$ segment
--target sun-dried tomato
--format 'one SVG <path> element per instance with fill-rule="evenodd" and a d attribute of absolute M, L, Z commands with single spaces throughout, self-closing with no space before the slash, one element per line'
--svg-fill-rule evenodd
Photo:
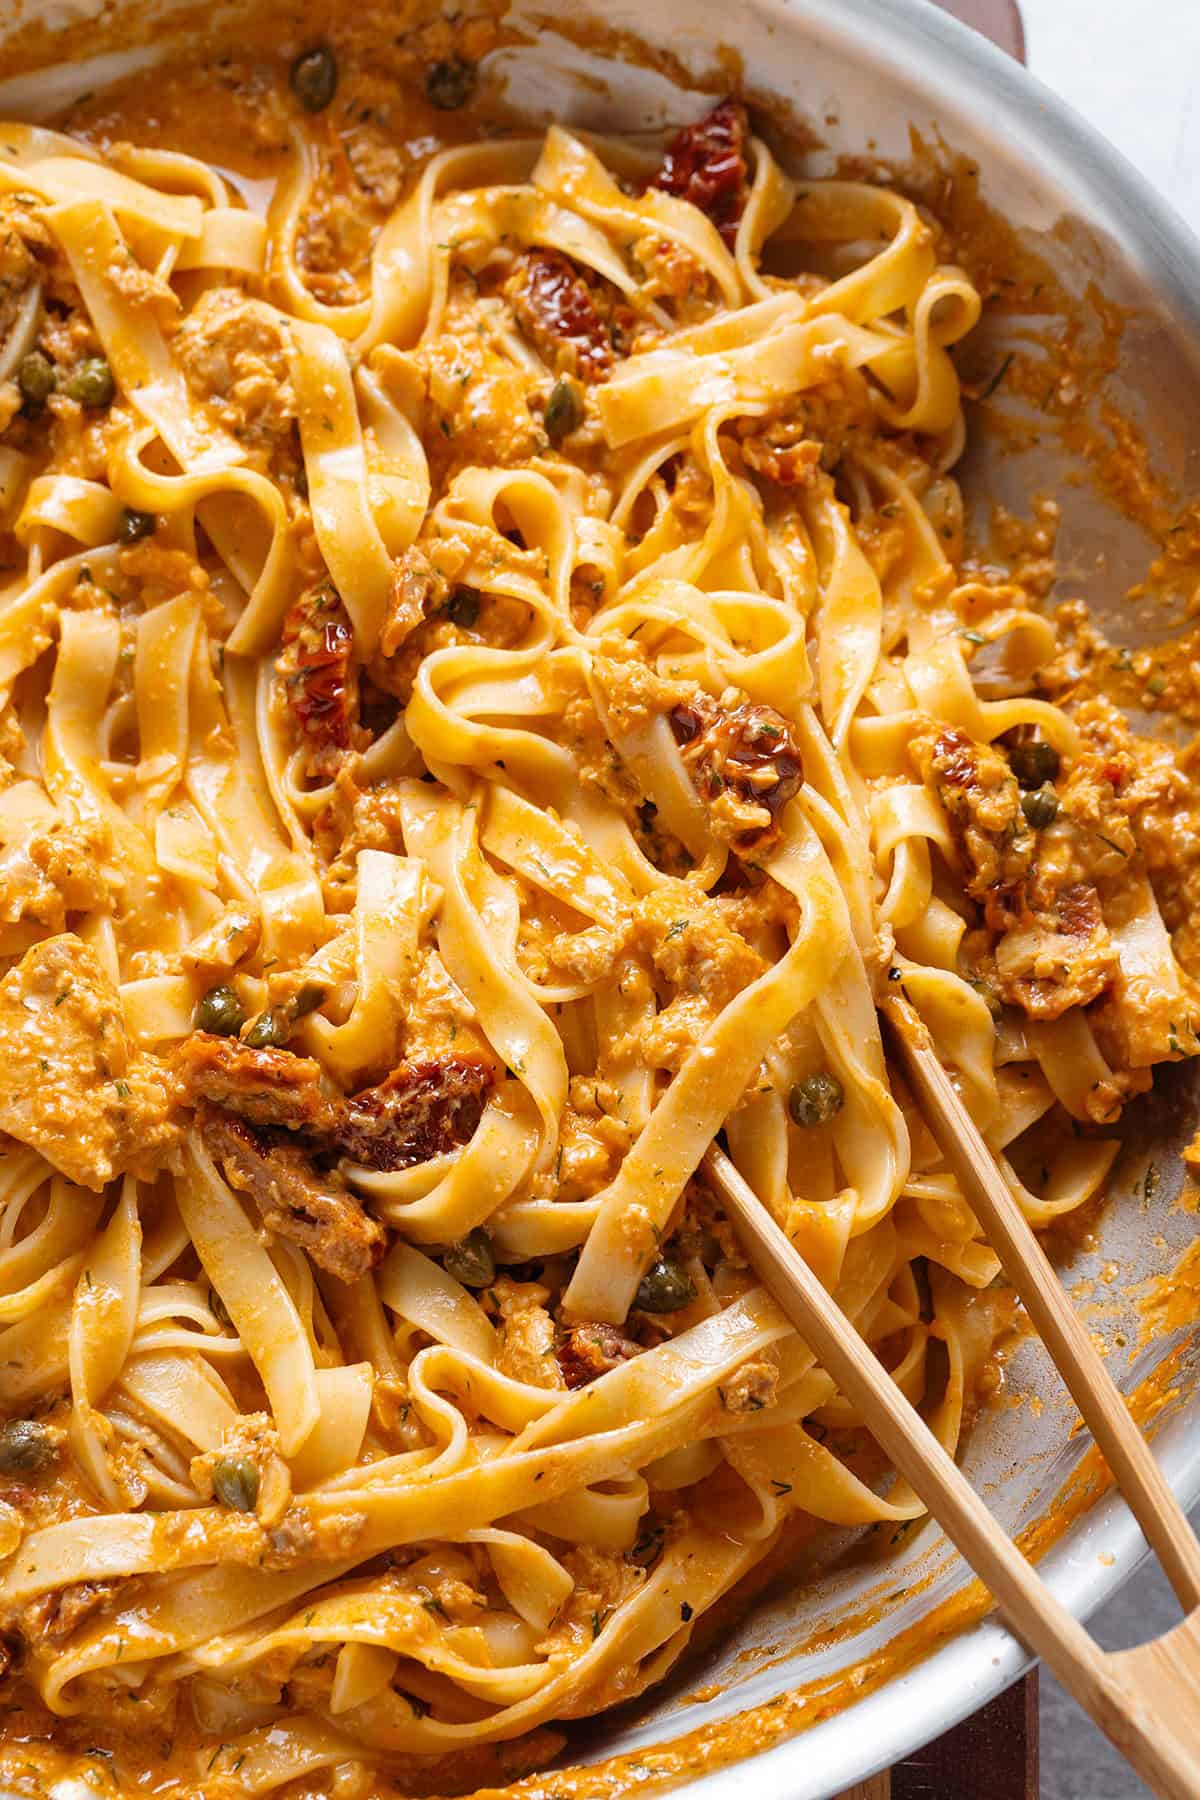
<path fill-rule="evenodd" d="M 728 711 L 700 691 L 690 703 L 677 704 L 669 713 L 669 724 L 697 792 L 712 802 L 727 792 L 746 805 L 760 810 L 761 823 L 749 830 L 738 846 L 747 849 L 761 844 L 777 826 L 784 807 L 799 790 L 804 779 L 801 754 L 788 721 L 771 708 L 747 702 Z"/>
<path fill-rule="evenodd" d="M 556 250 L 538 249 L 526 253 L 504 289 L 519 324 L 536 347 L 557 371 L 577 375 L 588 381 L 600 380 L 610 372 L 613 361 L 611 336 L 592 291 L 573 263 Z"/>
<path fill-rule="evenodd" d="M 575 1389 L 610 1371 L 640 1353 L 642 1346 L 628 1338 L 612 1325 L 587 1321 L 568 1330 L 556 1349 L 556 1359 L 568 1388 Z"/>
<path fill-rule="evenodd" d="M 351 1097 L 334 1139 L 351 1161 L 379 1170 L 392 1171 L 413 1166 L 468 1142 L 478 1123 L 495 1075 L 487 1065 L 471 1058 L 449 1056 L 442 1062 L 402 1063 L 379 1085 Z"/>
<path fill-rule="evenodd" d="M 283 681 L 288 709 L 303 739 L 318 753 L 349 749 L 358 712 L 358 683 L 353 658 L 353 631 L 347 614 L 335 591 L 325 584 L 307 592 L 293 607 L 284 621 L 277 670 Z"/>
<path fill-rule="evenodd" d="M 728 246 L 733 248 L 747 193 L 746 147 L 748 131 L 745 109 L 735 100 L 725 99 L 697 122 L 680 130 L 672 140 L 651 186 L 690 202 L 709 217 Z"/>

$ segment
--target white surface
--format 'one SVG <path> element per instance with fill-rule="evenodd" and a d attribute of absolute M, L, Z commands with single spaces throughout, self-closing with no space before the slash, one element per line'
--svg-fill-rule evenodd
<path fill-rule="evenodd" d="M 1196 230 L 1200 231 L 1200 158 L 1197 154 L 1197 135 L 1200 130 L 1200 0 L 1020 0 L 1026 28 L 1028 67 L 1094 124 L 1168 198 Z"/>

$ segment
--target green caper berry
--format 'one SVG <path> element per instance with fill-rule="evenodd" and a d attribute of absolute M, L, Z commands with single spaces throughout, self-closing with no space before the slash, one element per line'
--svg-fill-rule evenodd
<path fill-rule="evenodd" d="M 470 100 L 476 86 L 476 69 L 475 64 L 456 56 L 429 64 L 425 72 L 424 83 L 426 96 L 430 104 L 439 110 L 458 110 Z"/>
<path fill-rule="evenodd" d="M 547 401 L 544 414 L 544 425 L 551 443 L 556 446 L 580 427 L 584 419 L 584 401 L 578 384 L 568 378 L 562 378 L 556 382 Z"/>
<path fill-rule="evenodd" d="M 1054 823 L 1059 809 L 1058 797 L 1051 786 L 1044 786 L 1033 792 L 1023 794 L 1021 800 L 1021 808 L 1027 822 L 1033 829 L 1043 829 Z"/>
<path fill-rule="evenodd" d="M 997 990 L 987 981 L 977 978 L 971 978 L 968 983 L 984 1001 L 990 1013 L 994 1019 L 999 1019 L 1003 1011 L 1003 1003 Z"/>
<path fill-rule="evenodd" d="M 212 1483 L 215 1496 L 225 1507 L 244 1512 L 253 1512 L 257 1503 L 260 1484 L 259 1469 L 249 1458 L 238 1456 L 226 1456 L 216 1461 L 212 1471 Z"/>
<path fill-rule="evenodd" d="M 335 57 L 329 46 L 321 45 L 301 54 L 292 65 L 290 80 L 294 93 L 306 110 L 316 113 L 326 109 L 334 97 L 338 82 L 338 69 Z"/>
<path fill-rule="evenodd" d="M 289 1011 L 293 1019 L 299 1019 L 306 1016 L 320 1007 L 326 997 L 326 987 L 319 982 L 310 981 L 305 983 L 292 997 L 289 1003 Z"/>
<path fill-rule="evenodd" d="M 445 606 L 446 616 L 455 624 L 463 628 L 470 629 L 476 626 L 480 615 L 481 597 L 477 589 L 467 586 L 459 586 Z"/>
<path fill-rule="evenodd" d="M 50 1468 L 57 1459 L 58 1452 L 56 1444 L 45 1426 L 36 1421 L 28 1419 L 10 1419 L 0 1425 L 0 1475 L 21 1477 L 38 1475 Z"/>
<path fill-rule="evenodd" d="M 125 508 L 122 513 L 117 535 L 120 543 L 131 544 L 154 533 L 157 525 L 157 518 L 155 514 L 131 508 Z"/>
<path fill-rule="evenodd" d="M 834 1076 L 826 1072 L 818 1072 L 807 1077 L 793 1086 L 788 1097 L 788 1108 L 792 1121 L 800 1128 L 806 1129 L 830 1122 L 840 1110 L 844 1101 L 844 1092 L 841 1082 Z"/>
<path fill-rule="evenodd" d="M 94 409 L 108 406 L 115 396 L 116 386 L 110 366 L 104 358 L 85 358 L 74 367 L 64 384 L 64 390 L 68 397 L 86 407 Z"/>
<path fill-rule="evenodd" d="M 193 1015 L 193 1026 L 195 1030 L 221 1036 L 232 1036 L 237 1034 L 245 1020 L 245 1013 L 236 991 L 230 985 L 222 984 L 211 989 L 198 1002 Z"/>
<path fill-rule="evenodd" d="M 491 1237 L 484 1227 L 480 1226 L 471 1230 L 459 1244 L 448 1247 L 443 1256 L 443 1265 L 447 1273 L 466 1287 L 477 1289 L 485 1287 L 495 1278 L 496 1264 Z"/>
<path fill-rule="evenodd" d="M 280 1046 L 286 1043 L 288 1034 L 287 1023 L 276 1010 L 268 1009 L 257 1015 L 245 1033 L 242 1041 L 250 1048 L 261 1049 Z"/>
<path fill-rule="evenodd" d="M 55 368 L 52 362 L 41 351 L 32 351 L 22 359 L 17 372 L 17 384 L 24 401 L 34 407 L 42 407 L 53 391 L 56 384 Z"/>
<path fill-rule="evenodd" d="M 634 1306 L 641 1310 L 656 1313 L 674 1312 L 688 1305 L 696 1297 L 694 1284 L 682 1265 L 670 1258 L 662 1257 L 652 1262 L 643 1275 L 634 1299 Z"/>
<path fill-rule="evenodd" d="M 1014 745 L 1009 756 L 1010 766 L 1020 786 L 1027 790 L 1035 789 L 1055 780 L 1060 772 L 1061 760 L 1058 753 L 1050 743 L 1040 739 L 1033 739 Z"/>

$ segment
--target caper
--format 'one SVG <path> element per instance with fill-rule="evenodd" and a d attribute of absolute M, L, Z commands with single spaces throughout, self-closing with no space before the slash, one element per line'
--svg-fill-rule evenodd
<path fill-rule="evenodd" d="M 1003 1012 L 1003 1003 L 1000 995 L 996 988 L 989 982 L 980 978 L 969 978 L 969 984 L 985 1003 L 990 1013 L 994 1019 L 999 1019 Z"/>
<path fill-rule="evenodd" d="M 241 1456 L 224 1456 L 213 1465 L 212 1483 L 215 1496 L 223 1505 L 242 1512 L 254 1511 L 258 1499 L 260 1480 L 258 1468 L 249 1458 Z"/>
<path fill-rule="evenodd" d="M 243 1041 L 249 1048 L 260 1049 L 281 1046 L 287 1042 L 289 1021 L 280 1010 L 268 1009 L 257 1015 L 244 1035 Z"/>
<path fill-rule="evenodd" d="M 56 381 L 54 364 L 41 351 L 32 351 L 22 359 L 17 372 L 17 384 L 24 401 L 34 407 L 42 407 L 54 390 Z"/>
<path fill-rule="evenodd" d="M 45 1426 L 37 1421 L 28 1419 L 11 1419 L 0 1424 L 0 1475 L 22 1477 L 40 1475 L 57 1460 L 58 1450 L 53 1438 Z"/>
<path fill-rule="evenodd" d="M 443 1265 L 447 1273 L 465 1286 L 476 1289 L 485 1287 L 495 1278 L 496 1264 L 491 1237 L 484 1227 L 479 1226 L 470 1231 L 459 1243 L 447 1248 L 443 1257 Z"/>
<path fill-rule="evenodd" d="M 231 986 L 223 984 L 214 987 L 205 994 L 198 1003 L 193 1014 L 193 1029 L 221 1036 L 235 1036 L 244 1022 L 245 1014 L 237 993 Z"/>
<path fill-rule="evenodd" d="M 289 1010 L 293 1019 L 298 1019 L 306 1016 L 320 1007 L 326 997 L 326 988 L 321 982 L 309 981 L 303 984 L 292 997 L 289 1003 Z"/>
<path fill-rule="evenodd" d="M 1041 739 L 1031 739 L 1014 745 L 1009 754 L 1010 767 L 1022 789 L 1032 790 L 1054 781 L 1059 774 L 1061 761 L 1058 753 L 1051 744 Z"/>
<path fill-rule="evenodd" d="M 109 405 L 115 396 L 116 386 L 110 366 L 104 358 L 97 357 L 85 359 L 76 364 L 64 384 L 64 390 L 69 398 L 88 408 L 100 408 Z"/>
<path fill-rule="evenodd" d="M 467 586 L 459 586 L 445 605 L 445 613 L 453 623 L 463 628 L 470 629 L 476 626 L 480 615 L 481 597 L 477 589 Z"/>
<path fill-rule="evenodd" d="M 440 110 L 456 110 L 464 106 L 471 99 L 476 83 L 476 66 L 463 58 L 455 56 L 429 64 L 425 72 L 424 83 L 426 96 L 432 106 Z"/>
<path fill-rule="evenodd" d="M 158 521 L 155 514 L 132 508 L 124 508 L 118 527 L 118 540 L 123 543 L 131 544 L 154 533 Z"/>
<path fill-rule="evenodd" d="M 324 44 L 301 54 L 292 65 L 290 79 L 295 95 L 309 112 L 317 113 L 328 107 L 336 91 L 338 80 L 337 62 L 331 49 Z"/>
<path fill-rule="evenodd" d="M 1024 793 L 1021 799 L 1022 811 L 1027 822 L 1033 829 L 1042 829 L 1052 824 L 1058 815 L 1059 803 L 1057 795 L 1051 786 L 1043 786 L 1035 791 Z"/>
<path fill-rule="evenodd" d="M 792 1120 L 798 1127 L 806 1129 L 830 1122 L 840 1110 L 844 1101 L 843 1087 L 837 1077 L 823 1071 L 806 1077 L 792 1087 L 788 1100 L 788 1109 Z"/>
<path fill-rule="evenodd" d="M 577 383 L 566 377 L 556 382 L 547 401 L 544 414 L 544 425 L 551 443 L 556 446 L 580 427 L 584 419 L 584 404 L 582 394 Z"/>
<path fill-rule="evenodd" d="M 635 1296 L 634 1307 L 653 1313 L 667 1313 L 676 1311 L 688 1305 L 696 1297 L 694 1284 L 682 1265 L 670 1258 L 662 1257 L 652 1262 L 643 1275 Z"/>

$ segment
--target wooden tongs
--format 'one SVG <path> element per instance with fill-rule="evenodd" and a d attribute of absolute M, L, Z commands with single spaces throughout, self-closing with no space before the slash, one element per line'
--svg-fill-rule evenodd
<path fill-rule="evenodd" d="M 1200 1544 L 1025 1217 L 939 1060 L 921 1019 L 904 997 L 889 994 L 881 1008 L 896 1052 L 924 1118 L 1068 1387 L 1187 1615 L 1182 1623 L 1158 1639 L 1119 1654 L 1104 1652 L 1052 1593 L 1002 1528 L 725 1154 L 714 1144 L 705 1157 L 706 1174 L 725 1200 L 756 1272 L 846 1396 L 856 1406 L 874 1437 L 990 1591 L 1011 1628 L 1049 1667 L 1141 1777 L 1164 1800 L 1200 1800 Z"/>

